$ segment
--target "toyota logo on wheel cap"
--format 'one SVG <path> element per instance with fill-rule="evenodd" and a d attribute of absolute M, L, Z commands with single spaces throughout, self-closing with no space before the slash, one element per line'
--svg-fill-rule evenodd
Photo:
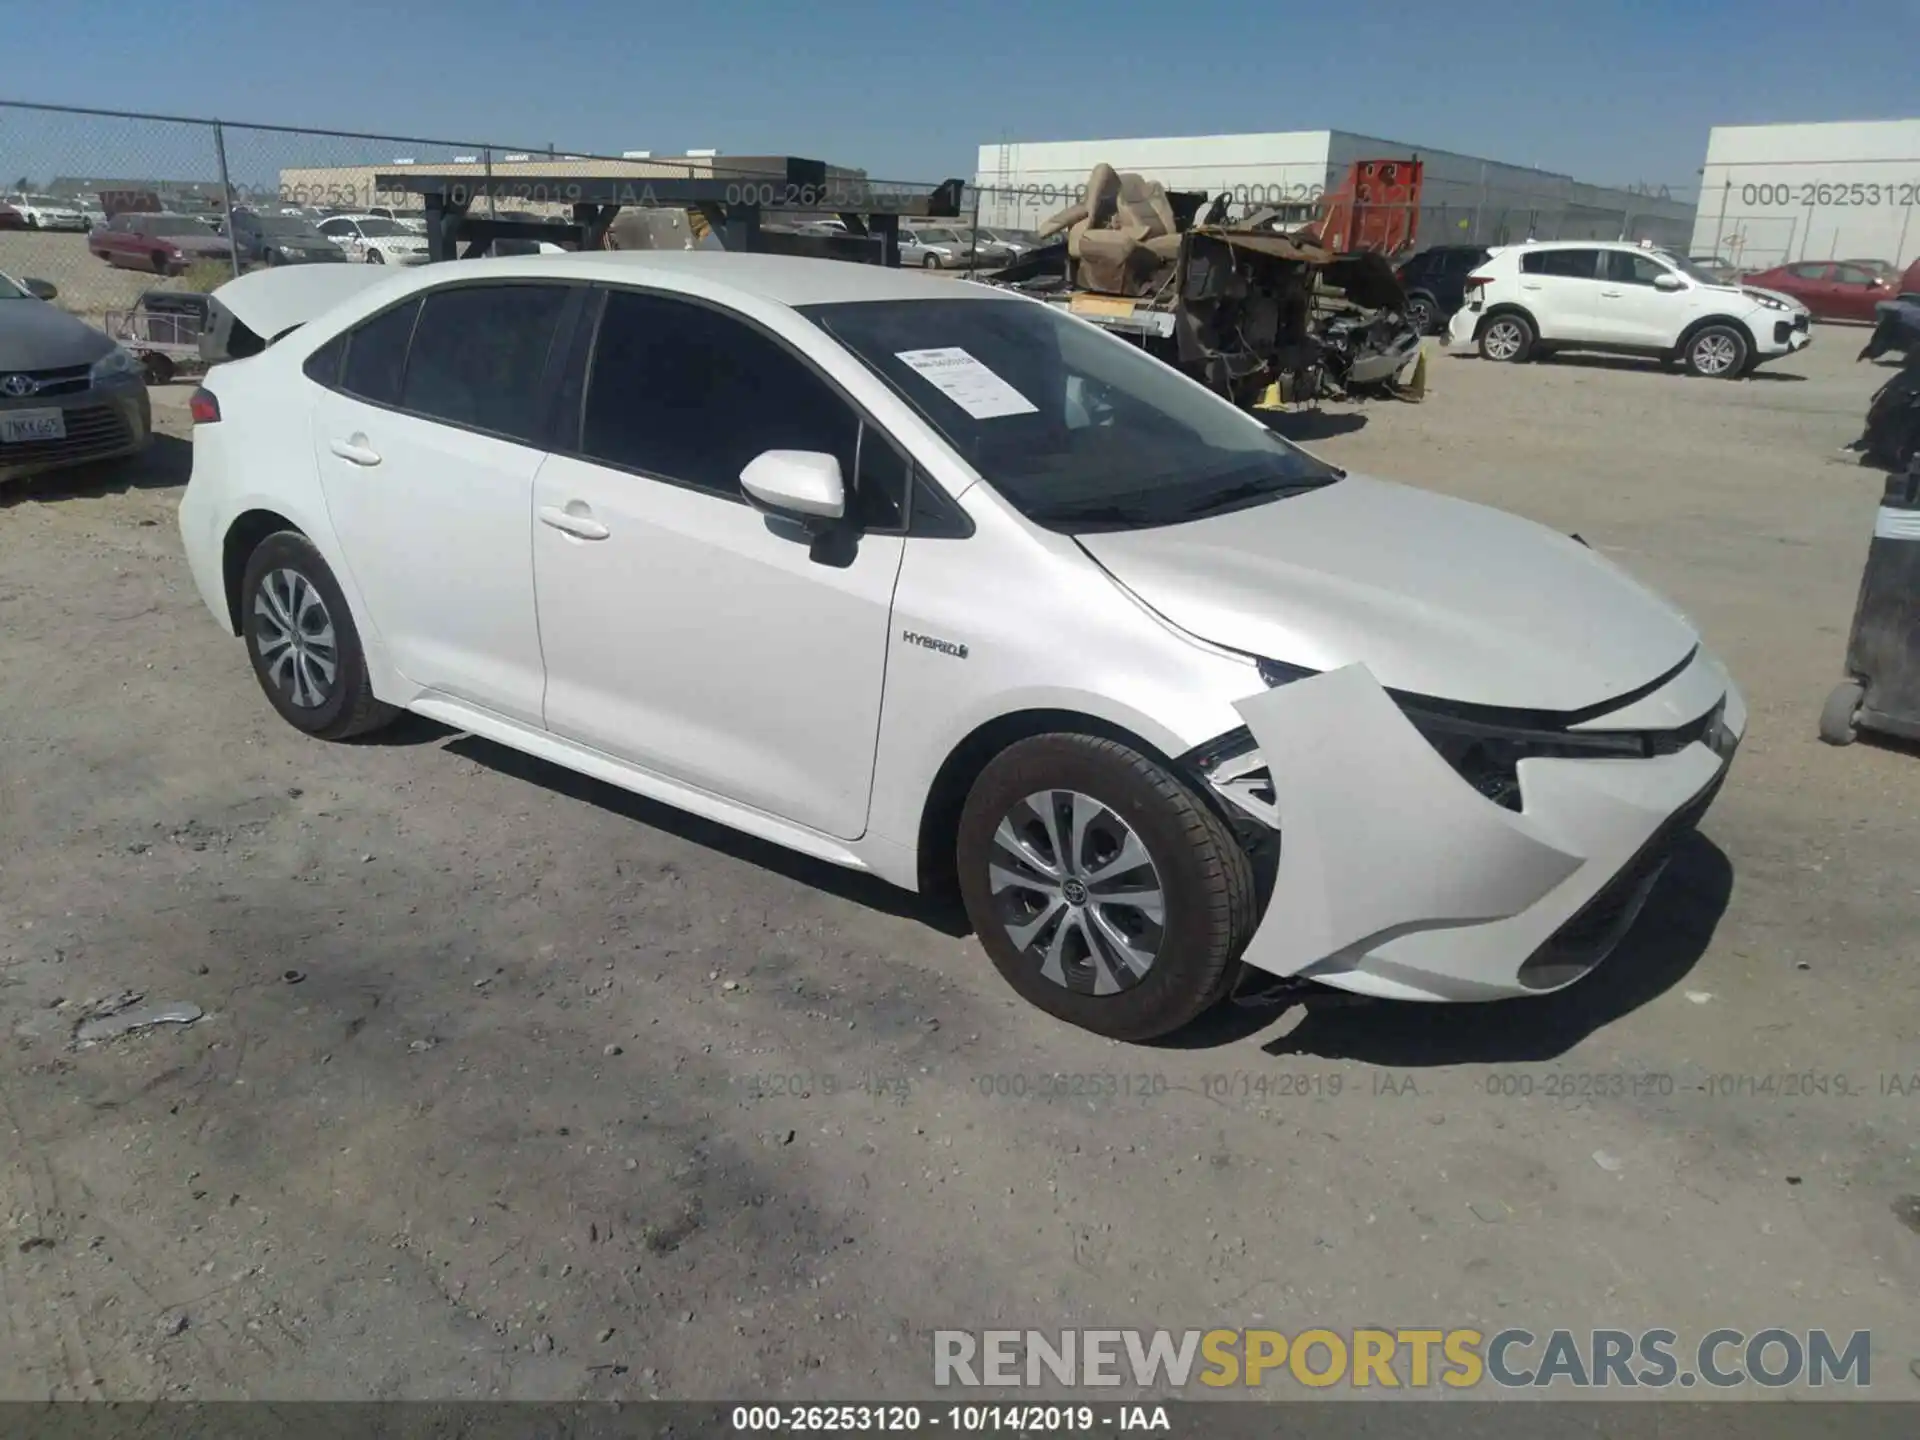
<path fill-rule="evenodd" d="M 24 374 L 10 374 L 0 378 L 0 392 L 10 397 L 18 398 L 35 394 L 39 388 L 38 382 L 33 377 Z"/>

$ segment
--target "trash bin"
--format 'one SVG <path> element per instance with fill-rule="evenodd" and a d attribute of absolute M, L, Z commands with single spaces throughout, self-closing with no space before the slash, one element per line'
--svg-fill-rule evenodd
<path fill-rule="evenodd" d="M 1837 746 L 1851 743 L 1862 728 L 1920 741 L 1920 455 L 1916 455 L 1901 474 L 1890 475 L 1878 509 L 1846 654 L 1846 679 L 1831 692 L 1821 712 L 1819 738 Z"/>

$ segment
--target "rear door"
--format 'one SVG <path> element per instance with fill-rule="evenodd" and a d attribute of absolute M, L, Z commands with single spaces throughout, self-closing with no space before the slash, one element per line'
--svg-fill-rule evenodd
<path fill-rule="evenodd" d="M 1608 343 L 1606 325 L 1599 312 L 1599 269 L 1603 252 L 1596 248 L 1523 248 L 1520 258 L 1520 299 L 1534 314 L 1542 340 L 1568 342 Z"/>
<path fill-rule="evenodd" d="M 327 359 L 332 343 L 310 360 L 309 376 L 326 386 L 313 410 L 314 446 L 328 511 L 371 620 L 398 671 L 415 684 L 530 725 L 540 725 L 544 674 L 535 613 L 531 545 L 533 479 L 545 455 L 538 443 L 549 386 L 544 373 L 563 312 L 582 290 L 551 284 L 496 282 L 447 285 L 407 300 L 365 321 L 345 338 L 344 352 Z"/>

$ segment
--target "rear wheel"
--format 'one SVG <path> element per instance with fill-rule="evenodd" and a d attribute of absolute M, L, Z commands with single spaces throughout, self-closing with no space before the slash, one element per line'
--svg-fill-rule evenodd
<path fill-rule="evenodd" d="M 275 709 L 294 727 L 319 738 L 336 740 L 371 731 L 389 722 L 397 712 L 374 697 L 356 627 L 334 575 L 310 540 L 295 531 L 281 531 L 263 539 L 250 557 L 242 584 L 242 628 L 256 678 Z"/>
<path fill-rule="evenodd" d="M 151 267 L 156 274 L 165 275 L 169 273 L 169 264 L 168 257 L 162 252 L 156 251 L 151 254 L 150 261 Z"/>
<path fill-rule="evenodd" d="M 1081 734 L 1054 733 L 1016 742 L 991 761 L 974 784 L 962 812 L 956 848 L 962 894 L 972 923 L 997 970 L 1022 997 L 1060 1019 L 1112 1038 L 1140 1042 L 1184 1027 L 1224 995 L 1254 923 L 1254 890 L 1249 859 L 1215 812 L 1160 764 L 1122 743 Z"/>
<path fill-rule="evenodd" d="M 1532 352 L 1536 337 L 1532 326 L 1525 317 L 1517 314 L 1499 314 L 1489 320 L 1481 332 L 1479 350 L 1482 357 L 1496 362 L 1519 363 L 1525 361 Z"/>
<path fill-rule="evenodd" d="M 1438 307 L 1431 297 L 1417 294 L 1409 300 L 1406 312 L 1406 321 L 1423 337 L 1433 332 L 1439 317 Z"/>
<path fill-rule="evenodd" d="M 1708 325 L 1688 339 L 1684 352 L 1684 360 L 1690 374 L 1706 378 L 1736 379 L 1747 370 L 1750 351 L 1745 335 L 1730 325 Z"/>

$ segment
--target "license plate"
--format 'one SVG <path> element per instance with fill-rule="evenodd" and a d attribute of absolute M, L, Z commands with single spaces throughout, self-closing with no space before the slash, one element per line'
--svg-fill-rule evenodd
<path fill-rule="evenodd" d="M 35 409 L 0 412 L 0 443 L 25 443 L 65 439 L 64 411 L 58 409 Z"/>

